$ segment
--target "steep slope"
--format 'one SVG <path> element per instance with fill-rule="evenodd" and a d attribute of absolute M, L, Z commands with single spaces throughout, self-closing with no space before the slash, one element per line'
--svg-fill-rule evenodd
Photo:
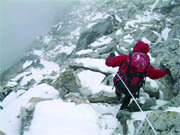
<path fill-rule="evenodd" d="M 152 123 L 156 131 L 160 134 L 179 134 L 178 126 L 179 114 L 179 70 L 179 30 L 179 2 L 175 0 L 169 0 L 165 1 L 159 0 L 138 0 L 134 1 L 128 0 L 97 0 L 95 1 L 80 1 L 79 5 L 75 5 L 70 13 L 56 25 L 45 35 L 37 37 L 34 43 L 34 48 L 24 58 L 11 68 L 4 73 L 0 88 L 1 89 L 0 96 L 2 110 L 0 110 L 0 131 L 10 135 L 30 135 L 42 134 L 47 135 L 51 134 L 55 135 L 62 134 L 70 135 L 75 134 L 92 135 L 108 135 L 127 134 L 131 135 L 148 134 L 154 134 L 145 120 L 146 116 L 141 112 L 135 112 L 119 111 L 121 102 L 117 101 L 114 93 L 112 79 L 117 70 L 116 68 L 110 68 L 105 66 L 105 59 L 111 51 L 117 54 L 127 54 L 138 40 L 142 40 L 148 43 L 151 48 L 149 55 L 151 58 L 151 65 L 158 66 L 161 62 L 172 71 L 173 79 L 167 76 L 163 79 L 156 81 L 147 79 L 146 87 L 140 91 L 140 98 L 138 101 Z M 136 105 L 132 104 L 133 111 L 137 111 Z M 172 118 L 177 121 L 171 122 Z"/>

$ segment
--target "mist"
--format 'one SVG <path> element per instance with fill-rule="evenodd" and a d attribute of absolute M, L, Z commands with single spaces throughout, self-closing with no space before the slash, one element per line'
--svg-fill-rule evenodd
<path fill-rule="evenodd" d="M 68 9 L 71 3 L 75 1 L 76 0 L 65 0 L 67 1 L 61 0 L 33 0 L 27 1 L 29 0 L 3 0 L 5 1 L 0 1 L 0 73 L 2 72 L 11 66 L 21 58 L 22 58 L 28 48 L 32 48 L 30 46 L 32 42 L 35 38 L 36 37 L 45 33 L 49 30 L 51 26 L 58 22 L 54 21 L 56 20 L 55 16 L 59 13 L 62 15 L 58 17 L 63 17 L 63 15 L 65 15 L 60 13 Z"/>

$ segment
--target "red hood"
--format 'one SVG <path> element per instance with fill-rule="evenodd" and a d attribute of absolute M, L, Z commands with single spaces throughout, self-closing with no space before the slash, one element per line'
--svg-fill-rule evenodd
<path fill-rule="evenodd" d="M 148 44 L 141 41 L 140 42 L 139 40 L 133 48 L 134 53 L 135 52 L 139 52 L 148 53 L 149 51 L 149 45 Z"/>

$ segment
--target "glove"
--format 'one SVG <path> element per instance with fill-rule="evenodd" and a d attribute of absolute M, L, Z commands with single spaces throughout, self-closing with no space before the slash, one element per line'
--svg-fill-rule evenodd
<path fill-rule="evenodd" d="M 110 56 L 113 57 L 116 55 L 114 53 L 110 53 Z"/>
<path fill-rule="evenodd" d="M 114 59 L 115 55 L 114 53 L 110 53 L 110 54 L 107 59 L 110 60 Z"/>
<path fill-rule="evenodd" d="M 165 70 L 167 74 L 167 75 L 172 76 L 171 72 L 167 67 Z"/>
<path fill-rule="evenodd" d="M 171 73 L 171 71 L 167 68 L 166 67 L 164 64 L 160 63 L 160 68 L 161 70 L 165 70 L 168 75 L 172 76 Z"/>
<path fill-rule="evenodd" d="M 174 82 L 174 80 L 170 70 L 164 65 L 161 63 L 160 64 L 160 69 L 165 70 L 167 74 L 170 81 L 173 82 Z"/>

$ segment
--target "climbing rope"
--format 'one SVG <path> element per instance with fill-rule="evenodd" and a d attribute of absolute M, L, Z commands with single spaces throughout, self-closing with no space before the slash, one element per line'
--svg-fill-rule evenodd
<path fill-rule="evenodd" d="M 153 131 L 155 135 L 157 135 L 157 133 L 149 120 L 146 116 L 146 115 L 140 106 L 131 92 L 127 86 L 117 72 L 117 75 L 124 85 L 131 96 L 135 102 L 142 113 L 144 114 L 145 118 L 145 119 L 148 123 L 152 129 L 152 131 Z"/>

